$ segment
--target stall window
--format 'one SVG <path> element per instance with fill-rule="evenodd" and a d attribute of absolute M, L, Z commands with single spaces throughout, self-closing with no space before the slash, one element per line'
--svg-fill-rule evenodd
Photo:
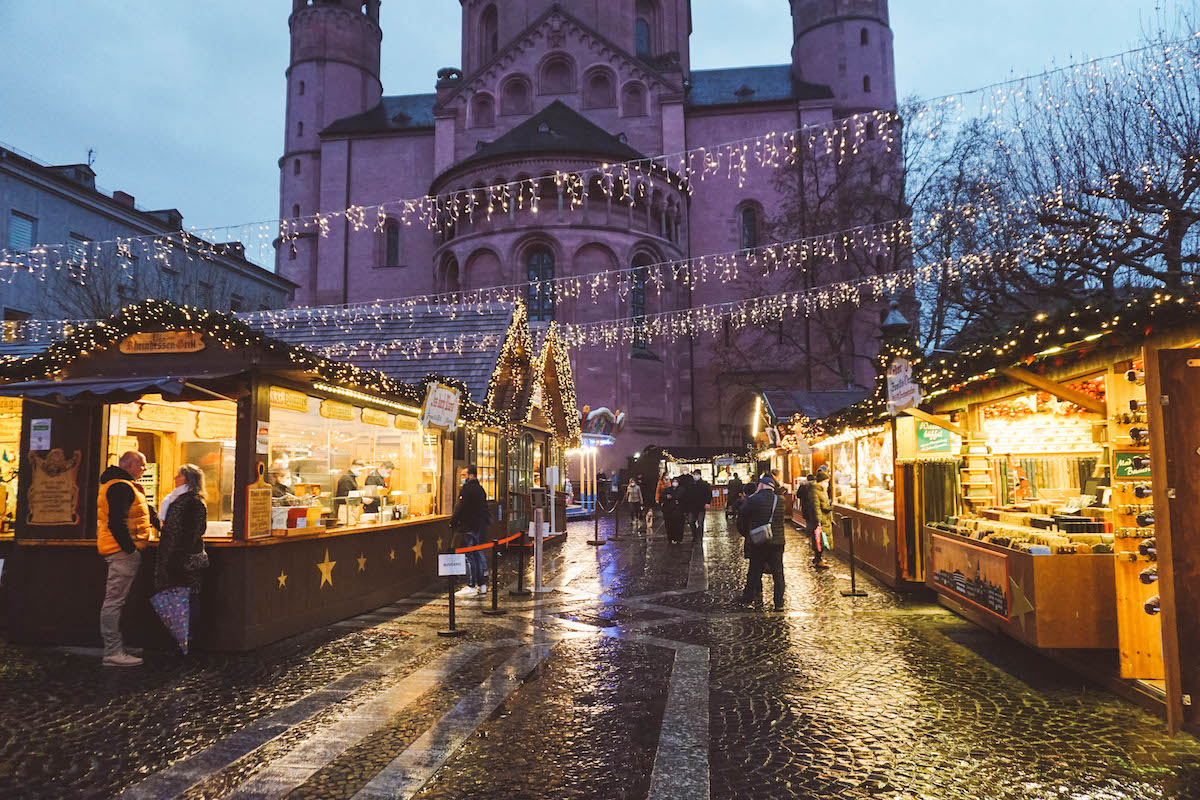
<path fill-rule="evenodd" d="M 273 387 L 269 430 L 270 468 L 275 483 L 272 529 L 316 526 L 325 528 L 376 524 L 392 520 L 423 517 L 438 513 L 441 433 L 421 428 L 416 417 L 367 409 Z"/>
<path fill-rule="evenodd" d="M 140 481 L 150 505 L 157 508 L 165 496 L 175 488 L 174 477 L 181 465 L 188 463 L 198 466 L 204 472 L 208 521 L 207 534 L 211 536 L 231 536 L 234 490 L 234 460 L 236 429 L 236 404 L 230 401 L 210 400 L 183 402 L 165 400 L 161 395 L 145 395 L 135 402 L 107 406 L 108 430 L 105 449 L 105 465 L 115 465 L 124 451 L 137 450 L 146 457 L 147 468 Z"/>
<path fill-rule="evenodd" d="M 477 434 L 476 449 L 476 464 L 478 472 L 479 481 L 487 493 L 488 499 L 497 500 L 498 482 L 499 447 L 500 440 L 498 434 L 482 432 Z"/>
<path fill-rule="evenodd" d="M 22 402 L 20 398 L 0 398 L 0 510 L 3 520 L 0 524 L 0 538 L 6 538 L 12 535 L 17 494 L 17 482 L 19 466 L 18 458 L 22 417 Z"/>
<path fill-rule="evenodd" d="M 510 466 L 509 487 L 511 493 L 525 494 L 533 484 L 535 456 L 534 439 L 530 434 L 526 434 L 514 444 Z"/>

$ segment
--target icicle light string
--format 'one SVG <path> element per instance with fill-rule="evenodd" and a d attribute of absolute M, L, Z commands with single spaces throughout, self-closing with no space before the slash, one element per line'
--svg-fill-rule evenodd
<path fill-rule="evenodd" d="M 471 189 L 371 205 L 358 205 L 291 218 L 89 242 L 89 247 L 112 245 L 133 255 L 161 258 L 179 246 L 204 258 L 230 255 L 224 244 L 235 238 L 244 246 L 251 236 L 257 240 L 246 249 L 258 252 L 261 261 L 273 260 L 275 244 L 290 246 L 303 235 L 328 236 L 334 222 L 344 218 L 354 231 L 379 231 L 391 219 L 409 226 L 423 225 L 430 230 L 442 230 L 465 218 L 518 209 L 538 212 L 541 181 L 549 179 L 564 196 L 564 210 L 578 208 L 597 177 L 606 197 L 632 205 L 646 196 L 651 176 L 664 177 L 679 189 L 691 193 L 696 183 L 717 176 L 736 178 L 741 186 L 750 167 L 772 168 L 792 163 L 802 143 L 843 163 L 847 156 L 857 155 L 865 142 L 878 138 L 889 153 L 894 145 L 900 119 L 895 112 L 878 110 L 780 133 L 773 132 L 677 153 Z M 1086 121 L 1086 109 L 1075 108 L 1071 99 L 1059 95 L 1051 81 L 1061 81 L 1057 89 L 1083 88 L 1088 98 L 1117 90 L 1121 81 L 1157 81 L 1169 70 L 1198 69 L 1200 56 L 1192 47 L 1200 32 L 1184 38 L 1145 46 L 957 93 L 915 101 L 909 125 L 937 112 L 957 112 L 952 121 L 960 124 L 968 114 L 989 121 L 997 130 L 1018 131 L 1022 122 L 1010 118 L 1009 110 L 1024 107 L 1043 115 L 1075 115 Z M 31 271 L 62 263 L 77 253 L 71 243 L 41 243 L 27 251 L 0 250 L 0 267 Z"/>
<path fill-rule="evenodd" d="M 959 282 L 997 271 L 1015 269 L 1022 263 L 1023 255 L 1013 253 L 1000 255 L 973 255 L 948 259 L 932 264 L 914 267 L 827 284 L 800 291 L 655 313 L 642 316 L 581 323 L 554 323 L 563 346 L 574 348 L 598 346 L 607 349 L 629 344 L 636 338 L 674 340 L 679 338 L 722 333 L 726 319 L 735 328 L 779 322 L 788 317 L 810 317 L 818 311 L 840 306 L 857 306 L 886 299 L 925 283 Z M 455 337 L 416 337 L 386 341 L 375 339 L 346 340 L 313 350 L 328 358 L 377 360 L 385 357 L 420 358 L 438 354 L 486 351 L 500 346 L 504 338 L 497 334 L 461 334 Z"/>

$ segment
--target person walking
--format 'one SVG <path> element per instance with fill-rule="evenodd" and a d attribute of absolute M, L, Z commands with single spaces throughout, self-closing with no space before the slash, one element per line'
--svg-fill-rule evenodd
<path fill-rule="evenodd" d="M 832 504 L 829 494 L 829 474 L 823 465 L 817 470 L 810 485 L 812 512 L 812 518 L 805 512 L 805 520 L 808 525 L 807 533 L 814 549 L 813 567 L 820 570 L 829 569 L 831 565 L 824 560 L 824 539 L 832 540 L 833 533 L 832 512 Z"/>
<path fill-rule="evenodd" d="M 488 529 L 491 519 L 486 491 L 478 481 L 477 468 L 472 464 L 461 471 L 462 486 L 449 523 L 462 532 L 464 547 L 474 547 L 487 541 Z M 466 553 L 467 571 L 467 586 L 460 590 L 461 594 L 486 594 L 488 575 L 486 559 L 481 549 Z"/>
<path fill-rule="evenodd" d="M 685 522 L 685 511 L 683 505 L 683 493 L 678 479 L 673 479 L 670 484 L 662 493 L 660 504 L 662 510 L 668 541 L 673 544 L 682 541 Z"/>
<path fill-rule="evenodd" d="M 785 542 L 785 519 L 787 515 L 787 499 L 782 488 L 770 473 L 764 473 L 760 479 L 757 492 L 744 501 L 738 523 L 739 532 L 745 537 L 744 554 L 750 560 L 745 587 L 740 598 L 741 602 L 761 607 L 763 590 L 762 577 L 764 573 L 772 574 L 774 611 L 783 612 L 785 584 L 783 562 Z"/>
<path fill-rule="evenodd" d="M 153 531 L 160 528 L 159 519 L 147 500 L 144 490 L 138 482 L 146 468 L 146 457 L 138 451 L 127 451 L 120 456 L 118 464 L 107 468 L 100 477 L 97 514 L 97 550 L 106 562 L 107 572 L 105 594 L 99 617 L 100 633 L 103 644 L 103 666 L 129 667 L 141 665 L 144 660 L 126 651 L 120 628 L 121 614 L 141 562 L 141 554 Z"/>
<path fill-rule="evenodd" d="M 733 472 L 731 477 L 727 484 L 726 503 L 727 510 L 726 515 L 731 516 L 736 518 L 738 514 L 742 500 L 743 485 L 737 473 Z"/>
<path fill-rule="evenodd" d="M 168 588 L 181 587 L 187 588 L 192 599 L 199 593 L 203 574 L 209 563 L 203 540 L 207 525 L 207 511 L 203 472 L 197 465 L 183 464 L 175 476 L 175 489 L 164 498 L 159 510 L 162 527 L 154 571 L 154 593 Z"/>
<path fill-rule="evenodd" d="M 640 529 L 645 531 L 645 522 L 643 506 L 643 499 L 642 490 L 635 477 L 630 479 L 627 488 L 625 498 L 632 522 L 632 528 L 635 533 Z"/>
<path fill-rule="evenodd" d="M 712 487 L 703 479 L 700 469 L 693 470 L 691 483 L 687 488 L 687 504 L 688 518 L 692 534 L 692 542 L 703 540 L 707 510 L 712 502 Z"/>

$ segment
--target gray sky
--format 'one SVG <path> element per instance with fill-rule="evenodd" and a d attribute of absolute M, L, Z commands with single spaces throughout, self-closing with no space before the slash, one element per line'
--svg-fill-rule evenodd
<path fill-rule="evenodd" d="M 94 148 L 99 185 L 132 193 L 143 208 L 180 208 L 187 225 L 207 227 L 270 219 L 278 215 L 278 160 L 282 148 L 284 76 L 288 58 L 287 0 L 0 0 L 0 131 L 0 141 L 51 163 L 81 163 Z M 1157 7 L 1174 8 L 1174 0 L 891 0 L 900 95 L 933 96 L 957 92 L 1076 59 L 1111 54 L 1131 47 Z M 438 67 L 459 65 L 460 4 L 455 0 L 383 0 L 383 80 L 385 94 L 430 92 Z M 695 69 L 788 62 L 791 41 L 790 18 L 785 0 L 693 0 L 692 64 Z"/>

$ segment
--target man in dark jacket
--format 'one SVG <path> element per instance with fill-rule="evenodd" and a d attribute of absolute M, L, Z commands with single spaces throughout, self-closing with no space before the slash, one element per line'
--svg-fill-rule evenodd
<path fill-rule="evenodd" d="M 774 611 L 784 611 L 784 586 L 783 555 L 785 542 L 784 521 L 787 514 L 787 500 L 775 479 L 770 473 L 765 473 L 760 479 L 757 492 L 744 501 L 738 521 L 739 532 L 746 538 L 745 553 L 750 562 L 745 589 L 740 597 L 741 601 L 762 607 L 762 578 L 764 572 L 769 572 L 773 579 Z M 770 535 L 766 543 L 755 545 L 750 540 L 750 531 L 765 525 L 770 527 Z"/>
<path fill-rule="evenodd" d="M 478 481 L 477 469 L 473 464 L 462 471 L 462 486 L 450 520 L 451 526 L 463 532 L 463 546 L 470 547 L 485 543 L 491 518 L 486 491 Z M 473 551 L 466 554 L 468 574 L 466 587 L 461 591 L 465 594 L 473 593 L 486 594 L 488 573 L 486 561 L 482 551 Z"/>
<path fill-rule="evenodd" d="M 351 464 L 349 469 L 339 477 L 335 491 L 335 498 L 333 502 L 333 509 L 336 517 L 342 505 L 347 507 L 346 523 L 348 524 L 352 521 L 351 509 L 359 504 L 362 500 L 356 499 L 352 502 L 347 499 L 351 494 L 359 489 L 358 479 L 365 469 L 365 463 L 359 459 L 354 459 Z"/>
<path fill-rule="evenodd" d="M 705 526 L 706 512 L 712 500 L 712 492 L 711 487 L 702 477 L 701 470 L 697 469 L 693 471 L 691 483 L 686 488 L 686 506 L 693 542 L 697 542 L 703 538 Z"/>
<path fill-rule="evenodd" d="M 386 495 L 388 491 L 390 476 L 395 467 L 392 461 L 382 461 L 365 479 L 364 486 L 379 486 L 381 495 Z M 370 498 L 364 504 L 364 511 L 368 513 L 378 513 L 381 507 L 381 501 L 377 498 Z"/>

